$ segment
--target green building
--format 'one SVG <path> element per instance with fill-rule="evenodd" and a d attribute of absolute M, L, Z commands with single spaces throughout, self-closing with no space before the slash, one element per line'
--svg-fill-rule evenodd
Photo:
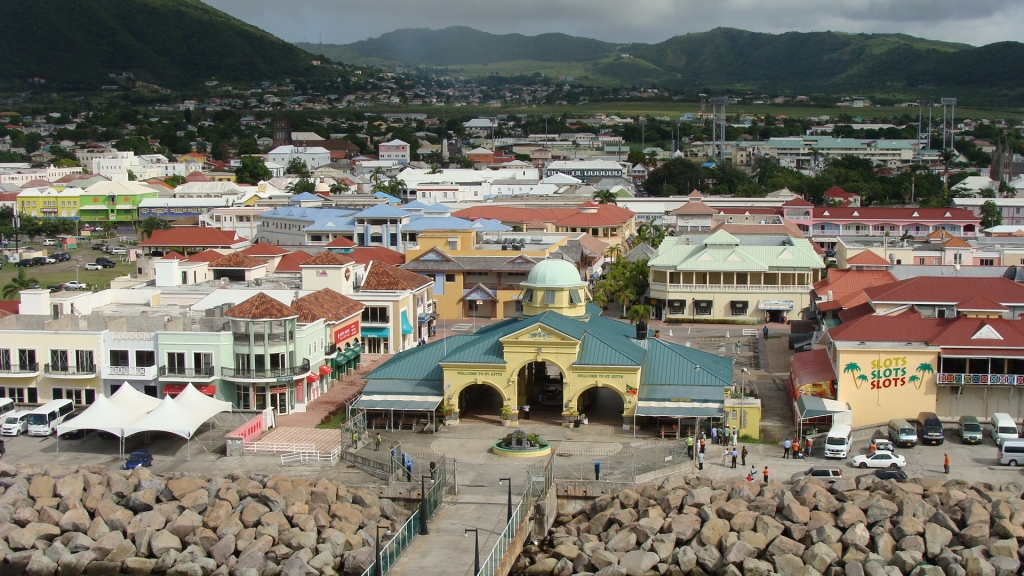
<path fill-rule="evenodd" d="M 85 189 L 79 196 L 79 213 L 82 222 L 105 222 L 112 221 L 116 222 L 133 223 L 138 220 L 139 206 L 144 199 L 158 197 L 158 191 L 146 185 L 132 181 L 104 181 L 92 185 Z"/>

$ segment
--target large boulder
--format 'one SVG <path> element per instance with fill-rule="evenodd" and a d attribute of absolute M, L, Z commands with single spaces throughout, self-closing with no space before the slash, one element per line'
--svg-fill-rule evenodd
<path fill-rule="evenodd" d="M 13 550 L 27 550 L 32 548 L 37 540 L 51 541 L 61 535 L 61 530 L 57 526 L 41 523 L 31 523 L 23 528 L 16 529 L 10 532 L 7 536 L 9 547 Z"/>
<path fill-rule="evenodd" d="M 640 576 L 644 574 L 658 563 L 659 559 L 658 555 L 651 552 L 647 552 L 636 550 L 625 553 L 617 565 L 624 570 L 628 576 Z"/>
<path fill-rule="evenodd" d="M 700 531 L 701 542 L 707 545 L 713 546 L 717 546 L 722 537 L 730 531 L 730 525 L 728 521 L 718 518 L 712 518 L 704 524 Z"/>
<path fill-rule="evenodd" d="M 179 538 L 167 530 L 160 530 L 153 535 L 149 543 L 151 551 L 153 556 L 159 558 L 163 557 L 167 552 L 172 550 L 179 553 L 182 549 L 182 545 Z"/>

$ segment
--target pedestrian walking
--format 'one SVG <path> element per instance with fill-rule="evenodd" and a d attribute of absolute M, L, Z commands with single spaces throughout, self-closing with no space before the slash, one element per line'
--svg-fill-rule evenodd
<path fill-rule="evenodd" d="M 687 450 L 687 454 L 689 458 L 694 459 L 694 441 L 692 436 L 688 436 L 686 440 Z"/>
<path fill-rule="evenodd" d="M 705 452 L 706 446 L 706 442 L 705 438 L 701 438 L 700 443 L 699 450 L 700 454 L 704 454 Z"/>
<path fill-rule="evenodd" d="M 807 436 L 805 444 L 805 454 L 808 458 L 809 457 L 811 456 L 812 448 L 813 443 L 811 438 Z"/>
<path fill-rule="evenodd" d="M 721 466 L 725 466 L 727 462 L 730 455 L 730 451 L 726 447 L 723 452 L 723 455 L 721 461 Z"/>
<path fill-rule="evenodd" d="M 352 442 L 353 448 L 359 449 L 358 448 L 358 439 L 359 439 L 357 431 L 353 431 L 352 436 Z"/>
<path fill-rule="evenodd" d="M 375 451 L 379 451 L 382 441 L 382 437 L 380 433 L 378 432 L 375 437 Z"/>
<path fill-rule="evenodd" d="M 950 472 L 950 459 L 948 455 L 949 454 L 944 454 L 944 473 L 948 475 Z"/>
<path fill-rule="evenodd" d="M 741 452 L 741 463 L 744 467 L 746 465 L 745 462 L 748 452 L 747 448 L 743 445 Z"/>
<path fill-rule="evenodd" d="M 712 426 L 711 431 L 711 438 L 712 444 L 717 444 L 717 436 L 718 438 L 717 427 Z"/>
<path fill-rule="evenodd" d="M 523 410 L 524 414 L 526 420 L 530 420 L 530 408 L 529 404 L 527 404 L 523 406 Z"/>
<path fill-rule="evenodd" d="M 784 454 L 783 458 L 788 460 L 790 452 L 790 451 L 792 447 L 792 442 L 788 438 L 785 441 L 783 445 L 784 449 Z"/>
<path fill-rule="evenodd" d="M 705 457 L 703 451 L 699 452 L 697 458 L 698 466 L 698 470 L 703 470 L 704 468 L 704 461 Z"/>
<path fill-rule="evenodd" d="M 769 480 L 769 468 L 767 465 L 764 467 L 763 474 L 763 482 L 767 484 Z"/>
<path fill-rule="evenodd" d="M 738 445 L 738 428 L 734 428 L 732 438 L 732 444 L 734 447 Z"/>
<path fill-rule="evenodd" d="M 766 340 L 769 330 L 766 324 L 763 328 L 763 335 Z"/>
<path fill-rule="evenodd" d="M 738 452 L 734 446 L 731 452 L 731 457 L 732 469 L 736 469 L 737 467 L 737 461 L 739 453 Z"/>

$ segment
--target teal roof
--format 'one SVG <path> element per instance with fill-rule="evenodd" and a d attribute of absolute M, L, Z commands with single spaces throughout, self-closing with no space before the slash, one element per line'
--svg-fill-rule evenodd
<path fill-rule="evenodd" d="M 526 283 L 532 286 L 557 287 L 577 287 L 584 283 L 578 270 L 573 264 L 565 260 L 550 258 L 540 262 L 533 267 L 528 276 Z"/>
<path fill-rule="evenodd" d="M 733 359 L 687 347 L 665 342 L 659 339 L 649 339 L 647 352 L 641 374 L 641 389 L 645 386 L 702 386 L 719 388 L 733 385 Z"/>
<path fill-rule="evenodd" d="M 574 365 L 581 366 L 640 366 L 644 357 L 644 350 L 639 346 L 617 347 L 588 332 L 582 337 L 580 351 Z"/>
<path fill-rule="evenodd" d="M 670 237 L 665 239 L 648 263 L 653 268 L 692 271 L 746 271 L 801 270 L 825 268 L 823 263 L 807 239 L 778 236 L 744 236 L 739 239 L 723 231 L 719 231 L 703 239 L 699 237 Z"/>

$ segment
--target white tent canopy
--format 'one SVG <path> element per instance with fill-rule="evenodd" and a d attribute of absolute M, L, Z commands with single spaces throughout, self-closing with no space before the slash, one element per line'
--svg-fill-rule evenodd
<path fill-rule="evenodd" d="M 124 429 L 125 437 L 141 432 L 159 431 L 168 432 L 189 439 L 202 424 L 220 412 L 231 410 L 230 402 L 220 401 L 207 397 L 197 390 L 189 383 L 176 400 L 166 395 L 158 407 L 145 416 Z"/>
<path fill-rule="evenodd" d="M 58 426 L 57 433 L 62 434 L 70 431 L 83 430 L 98 430 L 122 437 L 124 428 L 132 424 L 157 407 L 162 402 L 158 399 L 142 393 L 126 382 L 109 398 L 99 395 L 94 403 L 76 417 Z"/>

